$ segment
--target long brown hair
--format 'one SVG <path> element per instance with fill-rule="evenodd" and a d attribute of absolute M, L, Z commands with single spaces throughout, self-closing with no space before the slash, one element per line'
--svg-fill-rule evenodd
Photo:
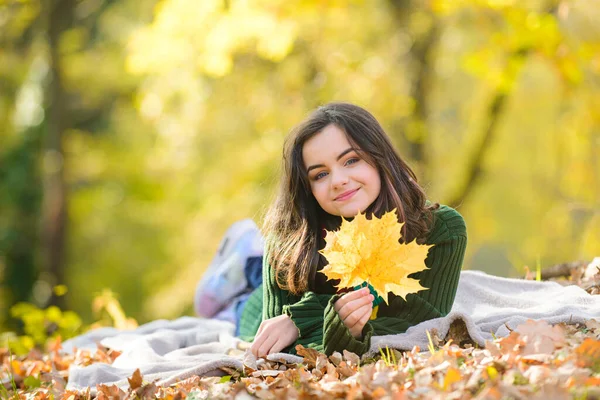
<path fill-rule="evenodd" d="M 346 103 L 330 103 L 318 108 L 290 132 L 284 143 L 282 174 L 278 195 L 266 214 L 264 228 L 267 244 L 266 257 L 271 267 L 275 269 L 278 286 L 297 295 L 310 289 L 318 269 L 327 263 L 318 250 L 324 246 L 322 229 L 332 230 L 339 229 L 342 217 L 330 215 L 321 208 L 312 193 L 302 155 L 303 146 L 306 141 L 320 132 L 328 125 L 334 124 L 345 133 L 350 143 L 361 156 L 378 170 L 381 180 L 380 194 L 366 211 L 368 217 L 373 214 L 378 217 L 396 208 L 399 222 L 405 222 L 402 233 L 405 243 L 413 240 L 424 241 L 432 223 L 433 212 L 440 204 L 425 206 L 425 193 L 418 183 L 415 174 L 396 152 L 389 138 L 373 115 L 361 107 Z"/>

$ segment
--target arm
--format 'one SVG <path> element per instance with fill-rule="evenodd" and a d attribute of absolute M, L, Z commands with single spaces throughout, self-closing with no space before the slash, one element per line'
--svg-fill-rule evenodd
<path fill-rule="evenodd" d="M 295 345 L 300 344 L 306 347 L 310 347 L 323 351 L 322 340 L 323 312 L 332 295 L 319 295 L 313 292 L 307 292 L 300 296 L 296 296 L 291 294 L 287 291 L 281 289 L 277 284 L 274 271 L 268 263 L 265 256 L 263 263 L 263 322 L 281 315 L 288 315 L 294 323 L 298 330 L 299 334 L 298 339 L 285 350 L 291 353 L 295 353 Z"/>
<path fill-rule="evenodd" d="M 342 348 L 355 352 L 360 351 L 361 341 L 354 338 L 335 310 L 334 302 L 341 296 L 328 294 L 318 294 L 309 291 L 300 296 L 295 296 L 284 290 L 280 289 L 276 282 L 274 271 L 267 262 L 265 257 L 263 267 L 263 321 L 268 321 L 287 314 L 298 330 L 298 337 L 293 343 L 283 350 L 295 354 L 295 345 L 300 344 L 306 347 L 313 348 L 319 351 L 324 351 L 324 333 L 332 327 L 340 333 L 340 337 L 335 340 L 341 339 L 343 344 Z"/>
<path fill-rule="evenodd" d="M 301 297 L 292 295 L 288 292 L 280 289 L 276 282 L 274 271 L 265 260 L 263 271 L 264 296 L 263 301 L 263 322 L 272 319 L 284 314 L 288 315 L 298 329 L 298 338 L 285 351 L 295 354 L 295 346 L 299 344 L 330 354 L 334 351 L 343 351 L 343 349 L 360 354 L 367 352 L 372 332 L 365 336 L 365 328 L 361 339 L 354 338 L 347 326 L 343 322 L 335 308 L 335 303 L 342 295 L 318 294 L 311 292 L 306 292 Z"/>

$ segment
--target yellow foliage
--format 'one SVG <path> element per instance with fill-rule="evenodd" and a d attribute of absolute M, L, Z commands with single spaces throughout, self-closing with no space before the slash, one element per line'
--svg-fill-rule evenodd
<path fill-rule="evenodd" d="M 329 262 L 321 271 L 330 279 L 340 279 L 339 288 L 346 288 L 360 285 L 365 282 L 369 283 L 383 299 L 387 304 L 389 291 L 405 299 L 408 294 L 427 289 L 419 284 L 419 280 L 408 278 L 410 274 L 426 269 L 425 259 L 431 245 L 420 245 L 415 242 L 400 244 L 402 224 L 398 222 L 395 210 L 383 215 L 380 219 L 375 217 L 368 221 L 365 215 L 360 213 L 351 221 L 343 220 L 340 229 L 334 232 L 327 232 L 326 241 L 326 246 L 321 252 Z"/>
<path fill-rule="evenodd" d="M 105 289 L 94 298 L 92 306 L 94 312 L 102 317 L 104 311 L 112 321 L 112 325 L 116 328 L 122 330 L 128 330 L 137 328 L 138 325 L 136 320 L 126 316 L 119 302 L 111 290 Z M 104 326 L 101 320 L 95 324 L 95 327 Z"/>

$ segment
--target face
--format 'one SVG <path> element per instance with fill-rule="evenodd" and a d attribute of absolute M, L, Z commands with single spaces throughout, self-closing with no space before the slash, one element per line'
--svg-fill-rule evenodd
<path fill-rule="evenodd" d="M 359 211 L 364 212 L 376 199 L 380 193 L 381 183 L 377 169 L 368 163 L 355 151 L 342 130 L 335 125 L 331 124 L 305 142 L 302 150 L 304 165 L 307 170 L 312 193 L 323 210 L 330 214 L 347 218 L 355 216 Z"/>

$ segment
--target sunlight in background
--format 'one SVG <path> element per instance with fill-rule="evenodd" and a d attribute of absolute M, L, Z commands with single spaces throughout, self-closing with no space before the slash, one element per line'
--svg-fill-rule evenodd
<path fill-rule="evenodd" d="M 464 266 L 506 276 L 522 275 L 524 266 L 549 265 L 597 256 L 600 249 L 600 30 L 600 6 L 597 0 L 529 1 L 497 0 L 370 1 L 196 0 L 85 0 L 77 3 L 72 26 L 67 26 L 55 46 L 63 70 L 64 104 L 67 110 L 62 153 L 45 150 L 42 138 L 50 123 L 47 92 L 50 63 L 47 39 L 28 28 L 39 16 L 41 2 L 32 0 L 11 8 L 0 8 L 0 38 L 10 45 L 0 55 L 0 70 L 7 89 L 0 94 L 0 123 L 9 129 L 0 132 L 0 163 L 6 184 L 0 181 L 0 276 L 8 276 L 8 254 L 13 248 L 31 256 L 32 267 L 40 268 L 39 242 L 17 238 L 35 238 L 41 222 L 25 207 L 43 193 L 35 174 L 56 172 L 64 165 L 68 194 L 68 223 L 64 269 L 69 307 L 90 319 L 93 294 L 107 287 L 117 294 L 126 313 L 141 321 L 190 313 L 193 291 L 229 223 L 249 216 L 260 223 L 278 182 L 282 143 L 287 132 L 316 106 L 333 100 L 351 101 L 367 108 L 380 120 L 402 156 L 413 166 L 431 201 L 454 202 L 467 221 L 469 240 Z M 34 300 L 42 304 L 50 295 L 52 276 L 36 273 Z"/>

